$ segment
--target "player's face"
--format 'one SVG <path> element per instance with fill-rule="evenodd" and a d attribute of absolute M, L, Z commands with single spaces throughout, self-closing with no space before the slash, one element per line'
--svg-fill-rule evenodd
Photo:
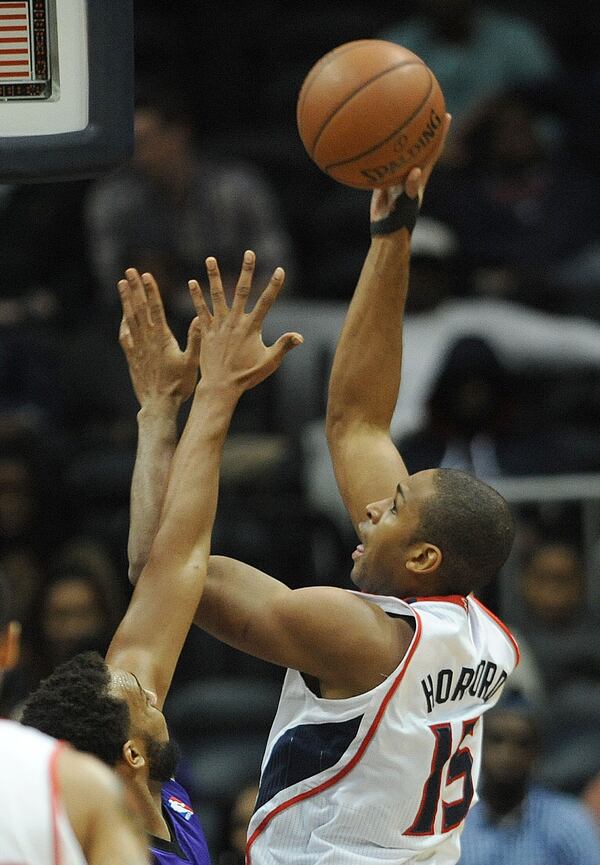
<path fill-rule="evenodd" d="M 124 699 L 128 706 L 130 717 L 130 730 L 132 736 L 136 735 L 160 743 L 165 743 L 169 741 L 169 735 L 166 721 L 163 714 L 157 706 L 156 694 L 144 687 L 133 673 L 124 670 L 115 669 L 111 671 L 111 689 L 118 698 Z"/>
<path fill-rule="evenodd" d="M 166 722 L 164 716 L 158 707 L 156 694 L 145 688 L 133 673 L 122 670 L 111 670 L 112 689 L 116 695 L 127 702 L 130 715 L 130 737 L 137 740 L 138 747 L 142 749 L 148 768 L 149 780 L 164 783 L 175 775 L 179 757 L 179 750 L 175 742 L 170 739 Z"/>
<path fill-rule="evenodd" d="M 427 499 L 435 494 L 434 483 L 435 471 L 429 470 L 418 473 L 399 483 L 393 496 L 368 505 L 366 511 L 367 518 L 359 527 L 360 543 L 353 554 L 354 564 L 351 574 L 352 581 L 363 591 L 375 594 L 383 594 L 403 597 L 420 594 L 418 575 L 406 566 L 411 554 L 411 548 L 416 538 L 422 505 Z"/>

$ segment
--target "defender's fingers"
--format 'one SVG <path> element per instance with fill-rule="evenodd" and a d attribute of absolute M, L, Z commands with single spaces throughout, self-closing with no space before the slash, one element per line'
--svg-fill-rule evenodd
<path fill-rule="evenodd" d="M 278 366 L 282 361 L 285 355 L 290 351 L 304 342 L 303 336 L 296 332 L 288 332 L 280 337 L 268 350 L 270 354 Z"/>
<path fill-rule="evenodd" d="M 285 278 L 285 273 L 282 267 L 277 267 L 274 272 L 267 286 L 258 299 L 253 310 L 252 315 L 257 325 L 261 325 L 264 319 L 280 292 L 283 286 Z"/>
<path fill-rule="evenodd" d="M 164 311 L 164 307 L 158 286 L 155 279 L 151 273 L 145 272 L 141 278 L 144 287 L 150 315 L 150 320 L 152 324 L 168 327 Z"/>
<path fill-rule="evenodd" d="M 134 348 L 134 342 L 128 325 L 124 316 L 121 320 L 119 330 L 119 342 L 126 355 Z"/>
<path fill-rule="evenodd" d="M 213 313 L 216 316 L 222 317 L 226 315 L 228 310 L 219 269 L 216 258 L 211 256 L 206 259 L 205 263 L 209 282 Z"/>
<path fill-rule="evenodd" d="M 208 325 L 213 318 L 204 298 L 202 290 L 197 280 L 188 280 L 188 286 L 193 303 L 198 317 L 199 325 L 204 326 Z M 194 323 L 193 321 L 190 329 Z"/>
<path fill-rule="evenodd" d="M 149 307 L 146 296 L 144 285 L 138 271 L 134 268 L 128 268 L 125 273 L 130 290 L 130 296 L 134 314 L 137 318 L 139 327 L 152 324 Z"/>
<path fill-rule="evenodd" d="M 188 332 L 187 342 L 184 354 L 185 354 L 186 360 L 197 364 L 199 360 L 199 356 L 201 341 L 201 327 L 199 318 L 195 317 L 191 323 Z"/>
<path fill-rule="evenodd" d="M 236 287 L 235 293 L 231 309 L 232 312 L 239 314 L 245 312 L 246 303 L 251 290 L 255 264 L 255 253 L 251 250 L 246 250 L 244 253 L 241 271 Z"/>
<path fill-rule="evenodd" d="M 130 282 L 125 279 L 120 279 L 117 284 L 123 313 L 123 318 L 127 324 L 128 329 L 134 343 L 139 337 L 139 327 L 132 303 Z"/>

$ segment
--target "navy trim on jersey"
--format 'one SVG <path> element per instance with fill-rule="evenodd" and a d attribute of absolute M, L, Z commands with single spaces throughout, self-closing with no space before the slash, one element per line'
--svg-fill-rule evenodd
<path fill-rule="evenodd" d="M 262 775 L 259 793 L 255 809 L 257 810 L 282 790 L 319 773 L 335 765 L 341 758 L 356 736 L 363 717 L 363 714 L 347 721 L 318 724 L 304 724 L 287 730 L 276 743 Z"/>

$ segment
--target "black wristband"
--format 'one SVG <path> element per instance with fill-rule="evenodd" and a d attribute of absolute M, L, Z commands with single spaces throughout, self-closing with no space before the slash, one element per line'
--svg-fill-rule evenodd
<path fill-rule="evenodd" d="M 380 220 L 372 221 L 370 224 L 371 236 L 390 234 L 405 227 L 411 235 L 415 226 L 420 207 L 418 198 L 411 198 L 403 192 L 396 200 L 393 210 L 388 216 Z"/>

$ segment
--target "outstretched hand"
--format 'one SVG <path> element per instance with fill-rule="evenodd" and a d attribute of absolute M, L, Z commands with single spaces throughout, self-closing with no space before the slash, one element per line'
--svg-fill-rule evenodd
<path fill-rule="evenodd" d="M 194 279 L 188 283 L 196 311 L 201 336 L 200 367 L 203 382 L 221 387 L 229 387 L 238 392 L 250 389 L 268 377 L 278 368 L 287 352 L 303 342 L 303 336 L 294 332 L 285 333 L 271 346 L 265 346 L 261 333 L 262 323 L 284 284 L 284 272 L 282 268 L 277 268 L 251 311 L 246 313 L 246 303 L 251 290 L 255 266 L 255 254 L 249 250 L 244 253 L 242 267 L 230 309 L 227 304 L 217 261 L 212 257 L 206 258 L 206 267 L 212 303 L 212 313 L 208 308 L 199 283 Z"/>
<path fill-rule="evenodd" d="M 411 199 L 418 199 L 420 206 L 427 183 L 435 166 L 443 151 L 451 122 L 451 114 L 445 114 L 439 143 L 432 157 L 423 168 L 416 167 L 411 170 L 403 183 L 398 185 L 374 190 L 371 201 L 370 218 L 372 222 L 376 222 L 389 216 L 398 197 L 404 192 Z"/>
<path fill-rule="evenodd" d="M 185 352 L 181 350 L 167 323 L 158 285 L 151 274 L 145 273 L 141 276 L 133 267 L 126 271 L 126 279 L 118 281 L 118 286 L 123 313 L 119 334 L 119 341 L 127 360 L 131 379 L 137 399 L 142 407 L 155 399 L 169 398 L 179 405 L 193 393 L 198 374 L 198 361 L 200 346 L 200 331 L 197 319 L 193 320 L 190 326 Z"/>

